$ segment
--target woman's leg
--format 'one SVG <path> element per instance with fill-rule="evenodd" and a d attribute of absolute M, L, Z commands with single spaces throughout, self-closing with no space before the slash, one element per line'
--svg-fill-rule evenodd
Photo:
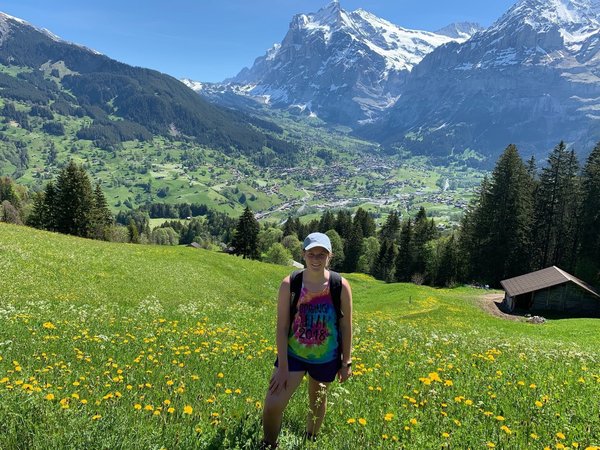
<path fill-rule="evenodd" d="M 330 383 L 320 382 L 309 376 L 309 383 L 308 387 L 309 395 L 309 410 L 307 420 L 306 432 L 308 438 L 313 438 L 318 432 L 323 422 L 325 416 L 327 405 L 327 390 Z"/>
<path fill-rule="evenodd" d="M 281 389 L 275 393 L 267 392 L 263 412 L 263 429 L 265 442 L 272 445 L 276 444 L 279 433 L 281 428 L 283 413 L 291 397 L 303 379 L 304 372 L 289 372 L 289 377 L 287 385 L 287 389 Z"/>

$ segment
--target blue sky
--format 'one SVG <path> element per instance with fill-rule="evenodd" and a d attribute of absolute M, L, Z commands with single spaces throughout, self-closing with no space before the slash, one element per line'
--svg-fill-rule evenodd
<path fill-rule="evenodd" d="M 261 55 L 276 42 L 280 42 L 286 33 L 293 14 L 314 12 L 328 4 L 329 0 L 85 0 L 1 0 L 0 10 L 51 31 L 66 40 L 86 46 L 125 63 L 159 70 L 179 78 L 189 78 L 200 81 L 219 81 L 234 75 Z M 517 0 L 341 0 L 341 7 L 347 10 L 362 8 L 405 28 L 434 31 L 455 21 L 472 21 L 488 27 L 503 14 Z"/>

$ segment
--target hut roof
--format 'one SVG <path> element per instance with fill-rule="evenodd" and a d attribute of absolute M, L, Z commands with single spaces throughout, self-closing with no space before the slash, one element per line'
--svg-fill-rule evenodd
<path fill-rule="evenodd" d="M 555 266 L 552 266 L 547 268 L 523 275 L 501 281 L 501 284 L 505 291 L 512 297 L 522 294 L 536 291 L 558 285 L 568 282 L 572 282 L 596 297 L 600 298 L 600 295 L 591 286 L 572 275 Z"/>

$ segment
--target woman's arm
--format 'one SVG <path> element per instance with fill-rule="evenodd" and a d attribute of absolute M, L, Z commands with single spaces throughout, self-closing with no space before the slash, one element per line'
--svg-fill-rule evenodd
<path fill-rule="evenodd" d="M 271 380 L 269 389 L 272 393 L 276 393 L 280 389 L 286 389 L 288 376 L 289 375 L 287 354 L 289 329 L 290 325 L 290 278 L 288 275 L 282 282 L 279 289 L 277 309 L 276 342 L 278 362 L 278 366 L 274 375 Z"/>
<path fill-rule="evenodd" d="M 339 372 L 339 380 L 342 382 L 349 378 L 352 372 L 350 364 L 351 362 L 352 340 L 352 294 L 350 286 L 346 279 L 342 278 L 341 307 L 344 316 L 340 320 L 340 327 L 342 343 L 342 366 Z"/>

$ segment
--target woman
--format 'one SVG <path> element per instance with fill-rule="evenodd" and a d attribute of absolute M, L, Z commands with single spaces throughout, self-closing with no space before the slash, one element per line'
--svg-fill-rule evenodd
<path fill-rule="evenodd" d="M 334 272 L 329 271 L 328 267 L 333 255 L 329 237 L 322 233 L 310 233 L 303 242 L 303 256 L 307 268 L 298 274 L 286 277 L 281 283 L 278 298 L 276 338 L 277 348 L 277 360 L 266 396 L 263 414 L 263 448 L 276 448 L 284 411 L 291 397 L 301 382 L 304 375 L 308 372 L 309 409 L 306 426 L 306 438 L 315 439 L 325 416 L 327 400 L 326 395 L 328 386 L 337 376 L 340 382 L 346 381 L 351 375 L 352 315 L 352 296 L 349 283 Z"/>

